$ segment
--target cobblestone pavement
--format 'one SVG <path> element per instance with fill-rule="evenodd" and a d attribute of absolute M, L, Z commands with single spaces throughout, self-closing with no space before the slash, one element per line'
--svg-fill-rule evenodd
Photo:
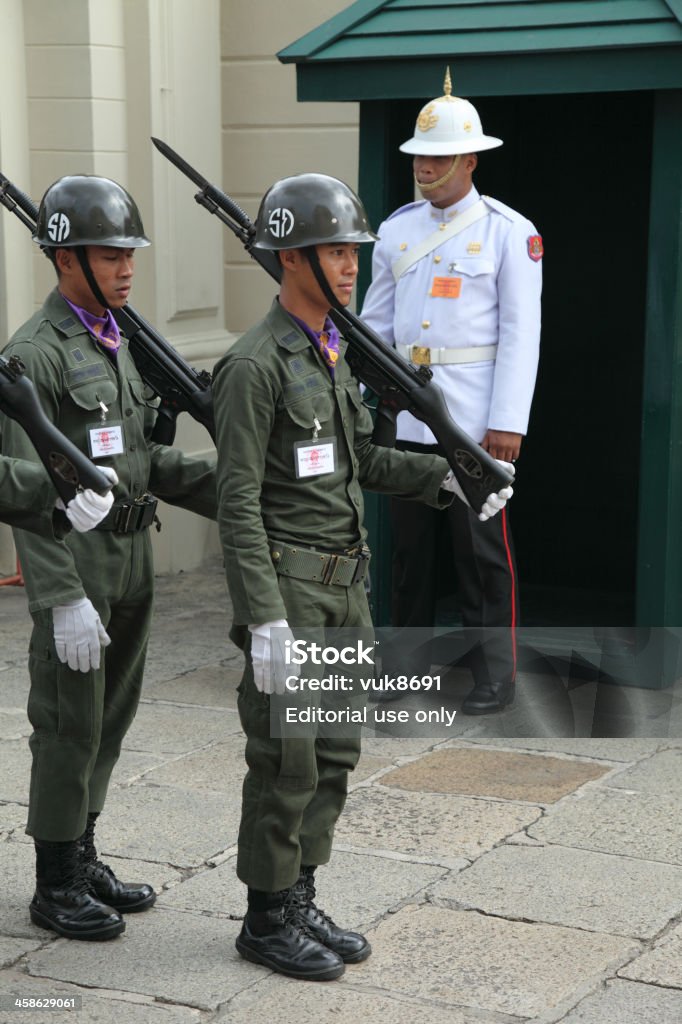
<path fill-rule="evenodd" d="M 102 853 L 120 875 L 153 883 L 160 894 L 154 910 L 129 918 L 125 935 L 110 943 L 72 943 L 32 926 L 26 909 L 32 893 L 33 851 L 24 831 L 29 777 L 26 652 L 29 628 L 24 592 L 10 587 L 0 591 L 0 1016 L 2 1024 L 74 1021 L 84 1024 L 179 1024 L 223 1022 L 418 1024 L 551 1024 L 680 1024 L 682 1007 L 682 740 L 665 737 L 582 739 L 569 734 L 524 740 L 510 710 L 490 721 L 460 718 L 450 737 L 368 738 L 337 833 L 333 860 L 319 871 L 320 904 L 342 924 L 367 931 L 374 951 L 368 962 L 348 968 L 342 980 L 324 985 L 290 981 L 239 959 L 233 945 L 244 909 L 244 891 L 234 872 L 244 749 L 234 697 L 242 658 L 227 638 L 229 615 L 221 567 L 213 562 L 200 571 L 160 578 L 143 702 L 129 734 L 97 833 Z M 14 1009 L 16 999 L 80 999 L 79 1012 Z M 467 677 L 451 673 L 453 693 L 466 692 Z"/>

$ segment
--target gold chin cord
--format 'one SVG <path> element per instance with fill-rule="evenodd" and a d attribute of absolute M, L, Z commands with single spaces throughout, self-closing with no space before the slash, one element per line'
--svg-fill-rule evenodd
<path fill-rule="evenodd" d="M 461 158 L 461 154 L 453 157 L 452 165 L 446 173 L 434 182 L 426 183 L 420 183 L 415 174 L 415 183 L 423 195 L 427 195 L 440 187 L 450 180 L 455 173 L 459 165 Z"/>

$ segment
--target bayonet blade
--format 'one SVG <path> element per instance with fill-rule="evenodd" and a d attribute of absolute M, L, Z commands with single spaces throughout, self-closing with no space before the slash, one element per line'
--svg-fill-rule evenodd
<path fill-rule="evenodd" d="M 165 142 L 155 137 L 151 137 L 151 141 L 157 149 L 163 155 L 200 188 L 205 189 L 210 188 L 210 182 L 204 177 Z"/>

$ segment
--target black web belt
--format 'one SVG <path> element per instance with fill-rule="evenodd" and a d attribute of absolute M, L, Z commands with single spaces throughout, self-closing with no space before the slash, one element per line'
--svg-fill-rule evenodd
<path fill-rule="evenodd" d="M 136 499 L 128 498 L 115 502 L 105 519 L 94 528 L 98 530 L 109 531 L 123 534 L 140 532 L 148 528 L 156 521 L 157 529 L 160 529 L 160 524 L 156 516 L 158 501 L 153 495 L 146 493 Z"/>
<path fill-rule="evenodd" d="M 271 557 L 277 574 L 302 580 L 319 582 L 323 585 L 348 587 L 365 579 L 369 568 L 370 556 L 369 548 L 364 544 L 340 553 L 329 553 L 271 542 Z"/>

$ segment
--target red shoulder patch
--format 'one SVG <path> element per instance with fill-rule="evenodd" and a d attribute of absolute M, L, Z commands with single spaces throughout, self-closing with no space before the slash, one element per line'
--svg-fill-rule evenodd
<path fill-rule="evenodd" d="M 531 260 L 538 263 L 542 258 L 544 254 L 544 250 L 542 238 L 540 235 L 533 235 L 528 237 L 527 242 L 528 254 Z"/>

